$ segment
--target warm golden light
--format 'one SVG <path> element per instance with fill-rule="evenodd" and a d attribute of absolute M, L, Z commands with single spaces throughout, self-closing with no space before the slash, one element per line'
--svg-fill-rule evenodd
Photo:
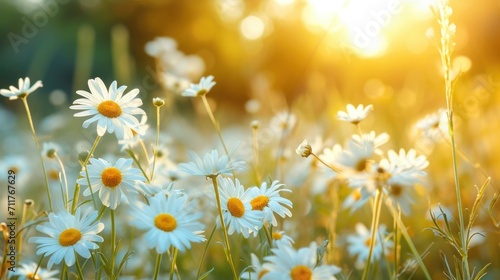
<path fill-rule="evenodd" d="M 265 25 L 262 19 L 256 16 L 251 15 L 243 19 L 240 25 L 240 30 L 243 36 L 248 39 L 251 40 L 255 40 L 260 38 L 264 33 L 265 29 Z"/>

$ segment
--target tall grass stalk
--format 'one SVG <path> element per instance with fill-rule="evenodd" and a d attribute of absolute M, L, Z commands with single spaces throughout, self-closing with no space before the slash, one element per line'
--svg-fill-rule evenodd
<path fill-rule="evenodd" d="M 98 135 L 95 140 L 91 149 L 82 164 L 82 170 L 83 168 L 86 172 L 88 185 L 92 194 L 93 194 L 93 192 L 91 184 L 89 178 L 87 169 L 87 165 L 101 138 L 102 137 Z M 75 192 L 74 190 L 72 209 L 71 214 L 74 215 L 77 207 L 78 202 L 78 198 L 80 190 L 80 184 L 77 183 L 75 187 Z M 96 208 L 97 210 L 97 204 L 93 195 L 91 195 L 95 210 Z"/>
<path fill-rule="evenodd" d="M 370 244 L 369 253 L 367 259 L 367 263 L 363 272 L 362 280 L 368 279 L 372 258 L 374 248 L 377 241 L 376 238 L 377 231 L 379 224 L 380 216 L 382 201 L 382 187 L 377 187 L 375 199 L 374 208 L 372 219 L 371 228 Z M 383 242 L 380 239 L 379 242 Z"/>
<path fill-rule="evenodd" d="M 44 160 L 42 154 L 42 150 L 34 127 L 32 118 L 27 98 L 28 98 L 28 95 L 24 95 L 21 99 L 26 110 L 27 115 L 29 123 L 33 138 L 35 142 L 38 152 L 41 163 L 42 170 L 44 177 L 45 184 L 48 200 L 50 212 L 54 211 L 53 210 L 50 188 Z"/>
<path fill-rule="evenodd" d="M 468 280 L 470 279 L 470 273 L 468 257 L 467 236 L 464 219 L 463 208 L 461 197 L 461 190 L 458 172 L 454 125 L 453 119 L 454 115 L 453 104 L 453 79 L 451 69 L 451 58 L 455 44 L 453 40 L 456 28 L 455 24 L 450 22 L 450 17 L 452 13 L 448 0 L 441 0 L 438 4 L 438 10 L 439 16 L 438 21 L 440 26 L 441 38 L 441 44 L 439 49 L 443 71 L 445 87 L 445 91 L 447 110 L 447 118 L 452 155 L 453 170 L 459 220 L 459 228 L 460 242 L 462 254 L 462 274 L 463 279 Z"/>
<path fill-rule="evenodd" d="M 212 111 L 205 94 L 204 93 L 201 97 L 206 110 L 216 130 L 223 147 L 225 152 L 228 157 L 229 155 L 229 153 L 226 145 L 222 136 L 222 134 L 219 123 L 216 120 L 214 116 Z"/>

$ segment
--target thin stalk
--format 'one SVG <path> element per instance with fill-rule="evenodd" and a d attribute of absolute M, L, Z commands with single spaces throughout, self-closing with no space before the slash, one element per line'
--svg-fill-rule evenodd
<path fill-rule="evenodd" d="M 230 245 L 227 231 L 222 211 L 219 192 L 217 182 L 216 176 L 213 175 L 209 177 L 213 180 L 212 181 L 214 188 L 218 210 L 218 212 L 224 237 L 225 247 L 226 245 L 225 252 L 227 260 L 229 263 L 235 280 L 238 279 L 238 275 L 234 266 L 233 260 L 232 259 Z"/>
<path fill-rule="evenodd" d="M 20 262 L 21 262 L 22 252 L 22 246 L 23 242 L 22 237 L 22 232 L 24 231 L 19 231 L 16 236 L 18 245 L 18 253 L 19 253 L 17 261 Z M 25 227 L 24 226 L 26 218 L 26 213 L 29 207 L 30 206 L 26 203 L 23 204 L 23 208 L 20 226 L 21 229 Z"/>
<path fill-rule="evenodd" d="M 101 138 L 102 137 L 98 135 L 95 140 L 85 160 L 82 165 L 82 168 L 87 169 L 87 165 Z M 78 201 L 78 197 L 80 189 L 80 184 L 76 183 L 74 194 L 73 198 L 72 211 L 71 213 L 74 214 L 75 213 Z M 92 186 L 91 185 L 88 178 L 88 174 L 87 173 L 87 178 L 89 187 L 91 192 L 93 194 Z M 93 195 L 92 196 L 92 198 L 94 203 L 94 207 L 97 207 L 95 206 L 96 204 Z"/>
<path fill-rule="evenodd" d="M 65 188 L 65 192 L 64 197 L 65 197 L 64 201 L 65 209 L 68 209 L 68 204 L 69 198 L 68 187 L 67 178 L 64 166 L 59 156 L 55 152 L 55 157 L 61 169 L 61 172 L 63 176 L 64 184 Z"/>
<path fill-rule="evenodd" d="M 78 256 L 76 252 L 75 251 L 76 266 L 78 274 L 80 278 L 81 279 L 85 279 L 83 274 L 82 269 L 80 265 L 78 260 Z"/>
<path fill-rule="evenodd" d="M 252 131 L 253 137 L 253 150 L 254 156 L 255 170 L 257 182 L 259 185 L 261 182 L 261 176 L 259 168 L 260 164 L 259 157 L 259 152 L 258 133 L 258 127 L 253 127 Z"/>
<path fill-rule="evenodd" d="M 145 178 L 146 178 L 147 182 L 150 182 L 150 180 L 145 171 L 142 167 L 139 161 L 134 154 L 132 150 L 128 149 L 126 151 L 130 156 L 136 164 Z"/>
<path fill-rule="evenodd" d="M 467 234 L 466 233 L 461 195 L 461 191 L 458 172 L 457 161 L 457 156 L 454 131 L 453 114 L 454 116 L 453 105 L 453 83 L 451 75 L 451 56 L 453 51 L 454 45 L 452 38 L 454 31 L 450 31 L 451 26 L 453 25 L 450 21 L 451 9 L 447 0 L 444 0 L 439 3 L 440 7 L 439 11 L 440 13 L 441 37 L 440 56 L 444 74 L 445 89 L 449 134 L 451 143 L 453 170 L 459 220 L 461 247 L 463 252 L 462 259 L 462 265 L 465 270 L 465 278 L 466 280 L 470 279 L 470 273 L 468 261 Z"/>
<path fill-rule="evenodd" d="M 31 130 L 38 152 L 41 163 L 43 173 L 44 177 L 47 194 L 49 205 L 50 212 L 54 211 L 53 210 L 51 196 L 49 183 L 44 160 L 43 161 L 42 151 L 35 130 L 33 123 L 32 118 L 27 99 L 28 95 L 21 97 L 21 99 L 25 107 L 29 123 Z"/>
<path fill-rule="evenodd" d="M 263 227 L 263 228 L 265 232 L 266 237 L 269 244 L 269 247 L 272 248 L 273 246 L 273 240 L 271 231 L 269 230 L 269 226 L 267 222 L 266 221 Z"/>
<path fill-rule="evenodd" d="M 387 207 L 389 208 L 394 220 L 395 220 L 397 224 L 401 234 L 407 243 L 410 249 L 418 263 L 420 267 L 424 273 L 427 280 L 431 280 L 432 278 L 429 273 L 418 251 L 412 241 L 401 218 L 397 213 L 397 212 L 394 208 L 391 203 L 386 203 Z"/>
<path fill-rule="evenodd" d="M 65 279 L 64 275 L 65 277 L 66 275 L 66 279 L 68 278 L 67 275 L 67 270 L 68 268 L 65 262 L 62 262 L 61 277 L 61 279 Z"/>
<path fill-rule="evenodd" d="M 328 230 L 329 236 L 329 242 L 327 246 L 327 250 L 328 254 L 327 260 L 329 264 L 334 264 L 334 256 L 333 252 L 335 247 L 336 241 L 336 231 L 338 218 L 339 206 L 338 183 L 335 179 L 334 184 L 331 188 L 330 193 L 331 191 L 331 203 L 332 207 L 330 217 L 330 221 Z"/>
<path fill-rule="evenodd" d="M 110 279 L 115 279 L 114 270 L 115 263 L 115 259 L 116 255 L 115 256 L 116 240 L 116 232 L 115 221 L 114 210 L 110 210 L 111 218 L 111 257 L 110 270 L 111 272 Z"/>
<path fill-rule="evenodd" d="M 314 153 L 311 152 L 311 156 L 312 154 L 317 160 L 328 168 L 337 173 L 340 174 L 342 173 L 341 170 L 334 166 L 330 166 Z"/>
<path fill-rule="evenodd" d="M 155 147 L 153 157 L 153 164 L 150 177 L 150 180 L 153 181 L 154 173 L 156 164 L 158 149 L 159 142 L 160 126 L 160 106 L 156 106 L 156 116 L 157 120 L 156 125 L 156 134 Z"/>
<path fill-rule="evenodd" d="M 174 275 L 176 263 L 176 261 L 178 253 L 178 249 L 174 247 L 173 249 L 173 253 L 171 263 L 169 279 L 172 280 L 174 279 Z"/>
<path fill-rule="evenodd" d="M 371 265 L 371 263 L 373 252 L 374 247 L 377 241 L 377 236 L 376 235 L 379 224 L 379 220 L 380 216 L 382 201 L 382 191 L 381 187 L 377 187 L 377 192 L 376 194 L 374 208 L 374 212 L 372 218 L 370 244 L 369 252 L 367 260 L 367 264 L 363 272 L 362 280 L 363 279 L 364 280 L 368 279 L 368 276 Z M 380 239 L 379 242 L 383 242 Z"/>
<path fill-rule="evenodd" d="M 200 262 L 197 273 L 196 279 L 199 279 L 201 271 L 201 268 L 205 258 L 210 243 L 213 238 L 215 231 L 217 227 L 217 225 L 215 224 L 205 245 L 205 247 Z"/>
<path fill-rule="evenodd" d="M 143 140 L 141 139 L 139 139 L 139 142 L 143 152 L 146 159 L 147 166 L 149 167 L 150 163 L 149 158 L 149 153 L 148 155 L 147 149 Z M 145 177 L 147 177 L 146 175 Z"/>
<path fill-rule="evenodd" d="M 229 157 L 229 153 L 224 141 L 222 135 L 220 128 L 220 127 L 214 116 L 207 99 L 206 96 L 207 95 L 201 95 L 202 100 L 206 110 L 217 132 L 220 140 L 224 149 L 225 152 Z"/>
<path fill-rule="evenodd" d="M 157 256 L 155 266 L 154 276 L 153 279 L 156 280 L 158 279 L 158 277 L 160 269 L 161 264 L 162 254 L 158 253 Z"/>

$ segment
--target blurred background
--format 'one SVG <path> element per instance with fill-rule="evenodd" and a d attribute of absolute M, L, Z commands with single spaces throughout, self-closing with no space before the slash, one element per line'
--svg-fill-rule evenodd
<path fill-rule="evenodd" d="M 44 86 L 29 97 L 34 114 L 41 123 L 42 140 L 55 138 L 63 132 L 53 133 L 57 118 L 48 118 L 63 111 L 68 122 L 68 108 L 76 97 L 75 90 L 88 90 L 87 79 L 101 77 L 107 85 L 117 79 L 118 84 L 140 89 L 145 108 L 150 112 L 152 105 L 146 101 L 158 96 L 169 99 L 172 111 L 189 115 L 193 113 L 204 114 L 202 108 L 188 98 L 182 98 L 173 90 L 166 90 L 163 72 L 169 72 L 156 56 L 146 53 L 146 45 L 160 36 L 175 39 L 177 49 L 189 63 L 182 73 L 187 81 L 198 82 L 201 76 L 214 75 L 217 83 L 208 96 L 227 137 L 240 138 L 243 131 L 251 136 L 249 124 L 252 119 L 266 120 L 279 111 L 289 110 L 299 115 L 299 126 L 284 145 L 291 151 L 305 138 L 312 140 L 316 137 L 342 143 L 353 131 L 337 124 L 336 113 L 348 104 L 374 104 L 374 113 L 364 123 L 366 130 L 387 131 L 391 137 L 391 148 L 415 148 L 429 157 L 429 199 L 420 199 L 416 216 L 407 217 L 417 235 L 426 235 L 415 243 L 422 250 L 437 241 L 430 232 L 421 233 L 420 229 L 430 226 L 422 217 L 431 202 L 454 207 L 453 180 L 450 170 L 449 147 L 445 144 L 436 147 L 427 143 L 417 143 L 411 128 L 418 120 L 446 105 L 438 48 L 440 32 L 431 7 L 435 0 L 134 0 L 0 0 L 0 89 L 15 85 L 20 77 L 30 77 L 32 82 L 42 79 Z M 498 259 L 498 228 L 492 224 L 487 207 L 498 187 L 500 149 L 497 145 L 500 127 L 500 0 L 482 0 L 478 1 L 450 1 L 453 11 L 452 20 L 456 25 L 455 50 L 453 56 L 453 71 L 462 73 L 456 81 L 454 101 L 462 177 L 465 205 L 470 206 L 475 198 L 475 185 L 483 184 L 485 176 L 492 176 L 492 182 L 482 214 L 478 221 L 487 231 L 487 250 L 473 249 L 475 265 Z M 0 98 L 2 143 L 1 156 L 19 144 L 17 136 L 7 137 L 17 129 L 14 114 L 19 113 L 19 124 L 25 126 L 23 103 Z M 319 228 L 330 206 L 326 202 L 324 207 L 309 213 L 308 225 Z M 181 123 L 169 131 L 178 139 L 187 139 L 196 133 Z M 430 264 L 441 263 L 438 251 L 451 252 L 449 245 L 438 244 L 426 261 Z M 317 235 L 310 232 L 309 237 L 297 242 L 304 246 Z M 491 275 L 499 276 L 499 263 L 492 266 Z M 344 221 L 338 226 L 353 229 L 352 221 Z M 67 131 L 81 131 L 79 121 Z M 211 124 L 198 125 L 213 134 Z M 442 267 L 433 271 L 438 279 L 442 276 Z M 26 131 L 27 146 L 34 146 Z M 230 124 L 238 124 L 245 128 L 233 128 Z M 53 128 L 44 130 L 44 123 Z"/>

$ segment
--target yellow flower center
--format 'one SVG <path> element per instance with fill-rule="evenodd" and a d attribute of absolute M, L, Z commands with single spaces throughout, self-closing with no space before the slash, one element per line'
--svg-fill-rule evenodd
<path fill-rule="evenodd" d="M 367 238 L 365 241 L 365 245 L 368 247 L 372 246 L 371 245 L 371 241 L 372 242 L 371 238 Z"/>
<path fill-rule="evenodd" d="M 403 192 L 403 187 L 399 185 L 391 185 L 390 188 L 390 195 L 393 196 L 399 197 Z"/>
<path fill-rule="evenodd" d="M 54 169 L 52 169 L 47 172 L 50 179 L 55 180 L 59 180 L 59 171 Z"/>
<path fill-rule="evenodd" d="M 353 197 L 355 201 L 359 201 L 361 198 L 361 193 L 359 189 L 355 189 L 353 192 Z"/>
<path fill-rule="evenodd" d="M 227 202 L 227 207 L 232 216 L 237 217 L 239 218 L 243 216 L 245 212 L 245 210 L 244 206 L 242 202 L 239 198 L 233 197 L 231 198 L 229 198 Z"/>
<path fill-rule="evenodd" d="M 99 104 L 97 108 L 98 112 L 102 115 L 109 118 L 115 118 L 120 116 L 122 112 L 120 105 L 115 102 L 111 100 L 106 100 Z"/>
<path fill-rule="evenodd" d="M 306 266 L 302 265 L 298 265 L 293 268 L 290 273 L 290 276 L 292 280 L 308 280 L 312 279 L 312 272 L 310 268 Z"/>
<path fill-rule="evenodd" d="M 176 218 L 171 215 L 166 213 L 162 213 L 162 214 L 157 215 L 154 220 L 154 223 L 157 228 L 166 232 L 170 232 L 176 229 L 177 225 Z"/>
<path fill-rule="evenodd" d="M 68 228 L 60 233 L 59 237 L 59 241 L 60 245 L 67 247 L 67 246 L 71 246 L 77 243 L 81 238 L 81 233 L 78 229 L 72 228 Z"/>
<path fill-rule="evenodd" d="M 360 172 L 365 170 L 367 166 L 367 159 L 361 159 L 356 163 L 355 170 L 359 172 Z"/>
<path fill-rule="evenodd" d="M 268 273 L 268 271 L 264 269 L 258 274 L 258 279 L 257 277 L 258 280 L 262 279 L 263 276 Z"/>
<path fill-rule="evenodd" d="M 121 182 L 122 180 L 122 175 L 119 169 L 118 169 L 114 167 L 107 167 L 109 168 L 105 168 L 101 174 L 101 179 L 103 183 L 106 187 L 113 188 L 117 187 Z"/>
<path fill-rule="evenodd" d="M 261 210 L 261 211 L 267 206 L 269 202 L 269 198 L 267 196 L 263 195 L 260 195 L 251 200 L 252 209 L 255 210 Z"/>
<path fill-rule="evenodd" d="M 24 276 L 28 279 L 31 280 L 42 280 L 42 279 L 38 274 L 30 273 L 32 272 L 28 273 Z"/>
<path fill-rule="evenodd" d="M 282 234 L 278 232 L 273 232 L 272 234 L 272 238 L 275 240 L 280 240 L 282 238 Z"/>

